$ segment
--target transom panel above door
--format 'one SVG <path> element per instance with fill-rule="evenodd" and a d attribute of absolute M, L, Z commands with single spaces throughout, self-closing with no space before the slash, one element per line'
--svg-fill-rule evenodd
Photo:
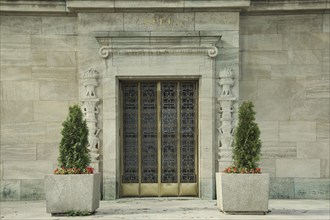
<path fill-rule="evenodd" d="M 197 108 L 198 98 L 197 81 L 131 81 L 129 82 L 123 81 L 120 86 L 121 96 L 121 196 L 198 196 L 198 155 L 197 153 L 198 118 Z"/>

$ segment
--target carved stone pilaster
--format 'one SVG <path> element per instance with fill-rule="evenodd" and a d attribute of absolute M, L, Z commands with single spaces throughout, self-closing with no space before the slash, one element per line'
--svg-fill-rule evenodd
<path fill-rule="evenodd" d="M 218 157 L 219 167 L 219 171 L 222 171 L 223 167 L 220 164 L 230 164 L 232 160 L 232 153 L 233 131 L 234 127 L 233 126 L 233 115 L 234 111 L 233 106 L 234 102 L 236 99 L 232 92 L 232 88 L 234 84 L 234 75 L 232 69 L 227 68 L 220 72 L 219 76 L 220 80 L 219 81 L 219 85 L 221 90 L 220 97 L 218 97 L 219 109 L 220 126 L 217 129 L 219 133 L 218 149 L 219 159 Z"/>
<path fill-rule="evenodd" d="M 100 141 L 98 137 L 100 130 L 97 126 L 97 115 L 99 112 L 98 105 L 99 99 L 96 94 L 95 89 L 98 85 L 97 79 L 98 77 L 98 72 L 93 69 L 89 69 L 88 71 L 84 72 L 82 81 L 85 90 L 82 100 L 81 98 L 82 106 L 82 110 L 84 114 L 89 131 L 89 138 L 88 136 L 89 143 L 89 147 L 92 160 L 92 163 L 99 162 L 99 157 Z"/>

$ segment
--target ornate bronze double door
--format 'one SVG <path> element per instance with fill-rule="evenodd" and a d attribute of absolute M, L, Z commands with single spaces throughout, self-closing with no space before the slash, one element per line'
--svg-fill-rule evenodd
<path fill-rule="evenodd" d="M 198 196 L 198 179 L 197 175 L 198 171 L 197 145 L 198 125 L 197 101 L 198 97 L 197 82 L 193 81 L 147 81 L 143 82 L 132 81 L 128 82 L 121 82 L 121 106 L 122 110 L 121 119 L 122 123 L 121 142 L 121 196 Z"/>

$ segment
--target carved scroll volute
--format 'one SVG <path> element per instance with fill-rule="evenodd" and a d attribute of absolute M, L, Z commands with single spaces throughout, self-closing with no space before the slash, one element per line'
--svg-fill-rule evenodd
<path fill-rule="evenodd" d="M 82 104 L 82 110 L 84 114 L 89 131 L 89 138 L 88 136 L 89 143 L 89 147 L 91 158 L 93 163 L 99 162 L 99 157 L 100 141 L 98 137 L 100 130 L 97 126 L 97 115 L 99 112 L 97 104 L 100 101 L 96 94 L 95 90 L 98 85 L 97 79 L 98 77 L 98 73 L 95 69 L 90 69 L 83 73 L 83 77 L 82 82 L 83 80 L 84 91 L 82 99 L 81 98 Z"/>
<path fill-rule="evenodd" d="M 234 84 L 234 75 L 232 69 L 227 68 L 220 72 L 219 77 L 220 78 L 219 82 L 220 90 L 221 90 L 220 97 L 218 97 L 219 109 L 219 116 L 220 120 L 219 123 L 220 125 L 218 129 L 219 134 L 218 143 L 218 149 L 219 159 L 218 157 L 219 165 L 219 171 L 222 171 L 224 167 L 223 168 L 222 164 L 229 164 L 232 160 L 232 153 L 233 131 L 234 127 L 233 126 L 233 112 L 234 114 L 233 105 L 236 98 L 232 92 L 232 88 Z"/>

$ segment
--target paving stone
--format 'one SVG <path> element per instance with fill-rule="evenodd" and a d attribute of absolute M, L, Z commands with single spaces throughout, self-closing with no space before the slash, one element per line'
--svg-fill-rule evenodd
<path fill-rule="evenodd" d="M 279 178 L 271 177 L 270 180 L 270 198 L 273 199 L 294 199 L 295 197 L 295 191 L 294 182 L 294 178 Z"/>
<path fill-rule="evenodd" d="M 306 199 L 328 199 L 330 194 L 330 183 L 329 179 L 313 179 L 295 178 L 295 198 L 299 199 L 303 198 Z"/>
<path fill-rule="evenodd" d="M 6 180 L 30 179 L 43 179 L 45 174 L 51 174 L 53 170 L 52 169 L 52 162 L 50 161 L 41 160 L 35 161 L 30 161 L 27 160 L 23 161 L 4 161 L 3 164 L 3 179 Z"/>
<path fill-rule="evenodd" d="M 18 180 L 5 180 L 1 179 L 0 190 L 0 200 L 3 201 L 16 201 L 20 200 L 20 181 Z"/>
<path fill-rule="evenodd" d="M 276 177 L 296 177 L 315 178 L 320 178 L 320 159 L 276 159 Z"/>

